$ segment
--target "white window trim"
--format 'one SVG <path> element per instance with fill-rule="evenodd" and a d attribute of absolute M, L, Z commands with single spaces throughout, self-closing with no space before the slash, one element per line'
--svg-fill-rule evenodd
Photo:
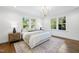
<path fill-rule="evenodd" d="M 50 29 L 52 30 L 63 31 L 67 31 L 67 21 L 66 19 L 66 24 L 65 22 L 66 26 L 66 30 L 59 30 L 59 25 L 58 27 L 59 22 L 58 24 L 59 18 L 60 17 L 55 17 L 57 18 L 56 21 L 56 29 Z M 65 18 L 67 19 L 67 17 Z"/>

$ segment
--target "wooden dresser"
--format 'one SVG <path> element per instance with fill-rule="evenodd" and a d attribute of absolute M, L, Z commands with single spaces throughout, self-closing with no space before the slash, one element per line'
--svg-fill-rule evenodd
<path fill-rule="evenodd" d="M 16 33 L 9 33 L 8 36 L 9 43 L 12 42 L 19 41 L 20 39 L 20 33 L 18 32 Z"/>

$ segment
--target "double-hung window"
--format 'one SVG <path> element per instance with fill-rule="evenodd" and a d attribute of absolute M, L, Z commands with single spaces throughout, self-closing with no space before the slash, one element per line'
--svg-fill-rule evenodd
<path fill-rule="evenodd" d="M 62 17 L 56 18 L 52 18 L 51 21 L 51 29 L 55 29 L 62 30 L 66 30 L 66 16 Z"/>

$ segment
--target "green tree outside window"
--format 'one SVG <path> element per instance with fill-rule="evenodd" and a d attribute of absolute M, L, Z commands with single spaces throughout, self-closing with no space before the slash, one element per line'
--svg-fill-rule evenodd
<path fill-rule="evenodd" d="M 66 17 L 64 16 L 65 17 L 61 17 L 59 18 L 58 27 L 59 30 L 66 30 Z"/>
<path fill-rule="evenodd" d="M 56 22 L 57 24 L 56 20 L 58 20 L 56 18 L 52 18 L 51 21 L 51 29 L 56 29 Z"/>
<path fill-rule="evenodd" d="M 27 19 L 23 17 L 22 21 L 23 25 L 23 29 L 24 28 L 28 29 L 29 27 L 29 19 Z"/>

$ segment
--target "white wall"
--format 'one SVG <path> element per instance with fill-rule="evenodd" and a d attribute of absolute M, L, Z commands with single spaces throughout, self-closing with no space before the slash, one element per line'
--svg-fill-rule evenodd
<path fill-rule="evenodd" d="M 51 26 L 50 28 L 50 17 L 44 17 L 46 18 L 42 18 L 42 27 L 46 30 L 50 30 Z"/>
<path fill-rule="evenodd" d="M 77 40 L 79 40 L 79 9 L 77 9 L 70 11 L 71 12 L 61 14 L 55 17 L 57 17 L 66 16 L 67 18 L 67 30 L 66 31 L 58 30 L 52 30 L 52 35 L 63 37 L 72 39 Z M 47 26 L 51 25 L 49 23 L 50 19 L 48 20 L 46 20 L 43 24 L 45 25 L 42 27 L 49 28 Z M 54 17 L 56 16 L 51 16 Z"/>

